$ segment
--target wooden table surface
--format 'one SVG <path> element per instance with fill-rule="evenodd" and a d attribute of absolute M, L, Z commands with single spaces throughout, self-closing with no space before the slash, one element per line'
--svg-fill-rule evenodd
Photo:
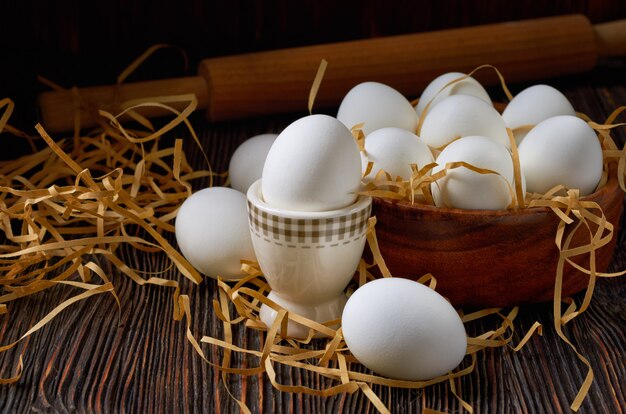
<path fill-rule="evenodd" d="M 3 377 L 12 374 L 20 355 L 24 356 L 24 374 L 16 384 L 0 387 L 0 412 L 44 411 L 49 412 L 235 412 L 239 409 L 227 393 L 218 371 L 201 360 L 185 337 L 185 325 L 172 319 L 171 289 L 154 286 L 140 287 L 105 264 L 121 301 L 121 313 L 111 295 L 99 295 L 75 305 L 10 351 L 0 354 L 0 369 Z M 490 349 L 479 353 L 475 371 L 462 380 L 462 396 L 479 413 L 566 413 L 588 371 L 567 345 L 558 338 L 552 325 L 552 303 L 522 307 L 516 322 L 515 344 L 536 320 L 544 325 L 544 337 L 534 337 L 519 353 L 507 348 Z M 566 326 L 565 332 L 594 368 L 595 379 L 580 413 L 623 413 L 626 408 L 626 278 L 599 280 L 591 307 L 586 313 Z M 263 375 L 248 377 L 230 375 L 228 387 L 255 412 L 376 412 L 375 408 L 362 393 L 324 398 L 275 391 Z M 593 73 L 548 81 L 569 97 L 578 110 L 601 122 L 617 106 L 626 104 L 626 60 L 603 61 Z M 233 151 L 247 137 L 260 133 L 278 131 L 296 118 L 292 115 L 209 125 L 199 115 L 192 118 L 216 171 L 224 170 Z M 10 344 L 55 306 L 72 293 L 60 287 L 21 300 L 10 306 L 11 318 L 0 316 L 0 344 Z M 374 386 L 374 390 L 392 412 L 420 412 L 425 408 L 461 413 L 462 409 L 445 383 L 420 390 L 393 389 Z M 199 286 L 191 285 L 173 268 L 162 276 L 180 280 L 184 292 L 190 295 L 194 335 L 221 337 L 223 327 L 210 306 L 217 292 L 216 281 L 208 279 Z M 124 257 L 131 266 L 148 271 L 161 270 L 167 266 L 165 256 L 138 254 L 125 246 Z M 278 381 L 319 387 L 324 380 L 298 370 L 278 368 Z M 611 271 L 626 270 L 626 226 L 622 223 Z M 235 330 L 236 341 L 259 348 L 259 333 L 241 328 Z M 488 322 L 478 321 L 467 325 L 469 335 L 475 335 L 494 326 Z M 203 348 L 210 360 L 219 362 L 219 351 L 203 343 Z M 203 167 L 198 151 L 189 151 L 190 160 L 198 167 Z M 622 129 L 615 137 L 623 145 L 626 131 Z M 522 85 L 509 85 L 515 94 Z"/>

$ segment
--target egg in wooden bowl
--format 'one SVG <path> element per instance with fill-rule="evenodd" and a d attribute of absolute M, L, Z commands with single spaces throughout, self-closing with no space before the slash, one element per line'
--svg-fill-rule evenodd
<path fill-rule="evenodd" d="M 513 96 L 503 82 L 503 90 L 510 100 L 508 104 L 492 101 L 484 88 L 469 75 L 455 72 L 436 77 L 413 104 L 418 117 L 417 128 L 390 128 L 380 119 L 386 112 L 368 107 L 367 111 L 353 102 L 371 102 L 372 96 L 352 97 L 347 103 L 361 110 L 346 124 L 361 144 L 364 193 L 373 196 L 372 215 L 377 217 L 376 232 L 379 249 L 392 276 L 418 279 L 428 272 L 437 279 L 437 290 L 456 306 L 497 307 L 547 301 L 555 297 L 565 297 L 585 289 L 590 283 L 590 274 L 606 272 L 612 258 L 625 195 L 619 183 L 616 160 L 605 155 L 617 149 L 605 128 L 580 118 L 564 94 L 549 85 L 534 85 Z"/>
<path fill-rule="evenodd" d="M 533 207 L 505 210 L 471 210 L 441 207 L 382 198 L 374 198 L 372 214 L 377 217 L 376 232 L 379 248 L 392 276 L 416 279 L 427 273 L 434 275 L 437 280 L 437 290 L 456 306 L 499 307 L 547 301 L 553 298 L 557 269 L 560 253 L 555 240 L 561 219 L 549 207 Z M 606 184 L 580 201 L 595 202 L 602 210 L 607 221 L 613 225 L 613 236 L 609 242 L 595 252 L 596 272 L 605 272 L 610 264 L 615 246 L 623 206 L 624 194 L 614 173 L 610 175 Z M 562 280 L 562 297 L 578 293 L 589 285 L 589 276 L 568 263 L 564 263 Z M 570 248 L 587 245 L 590 241 L 589 230 L 581 225 L 572 237 Z M 590 254 L 586 253 L 569 258 L 584 269 L 590 268 Z M 565 226 L 565 236 L 569 234 L 577 224 L 577 220 Z"/>

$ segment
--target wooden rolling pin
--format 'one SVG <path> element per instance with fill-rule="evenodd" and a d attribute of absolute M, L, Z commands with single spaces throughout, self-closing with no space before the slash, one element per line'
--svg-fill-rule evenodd
<path fill-rule="evenodd" d="M 337 106 L 348 90 L 360 82 L 377 81 L 390 85 L 408 97 L 418 97 L 425 85 L 441 73 L 452 71 L 466 72 L 482 64 L 490 64 L 499 68 L 508 82 L 524 81 L 587 71 L 594 67 L 598 56 L 626 55 L 626 20 L 594 25 L 583 14 L 554 17 L 344 42 L 206 59 L 199 64 L 199 76 L 79 89 L 81 98 L 94 107 L 118 113 L 118 103 L 137 98 L 194 93 L 198 98 L 198 107 L 204 109 L 210 122 L 286 112 L 306 112 L 309 90 L 322 58 L 330 62 L 314 106 L 318 108 Z M 41 94 L 39 100 L 43 125 L 51 132 L 69 131 L 74 127 L 75 99 L 70 91 L 54 91 Z M 487 73 L 477 73 L 478 80 L 487 85 L 496 83 L 498 78 Z M 166 115 L 163 110 L 153 109 L 142 113 L 149 117 Z M 82 114 L 83 127 L 94 125 L 86 114 Z"/>

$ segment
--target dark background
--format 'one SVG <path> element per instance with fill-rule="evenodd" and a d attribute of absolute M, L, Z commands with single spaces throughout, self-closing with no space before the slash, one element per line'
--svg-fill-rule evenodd
<path fill-rule="evenodd" d="M 152 0 L 68 1 L 0 0 L 0 98 L 9 97 L 17 103 L 11 123 L 31 132 L 37 117 L 35 98 L 47 87 L 37 82 L 37 75 L 41 75 L 65 87 L 113 83 L 122 69 L 150 46 L 161 42 L 178 46 L 188 54 L 189 62 L 186 71 L 181 52 L 175 49 L 160 50 L 131 77 L 130 81 L 195 74 L 197 65 L 201 58 L 286 47 L 407 33 L 571 13 L 584 13 L 594 23 L 626 17 L 624 1 L 614 0 L 528 1 L 483 0 L 467 1 L 442 0 L 429 2 L 407 1 L 289 1 L 285 0 L 259 1 L 234 0 L 226 1 L 176 1 Z"/>
<path fill-rule="evenodd" d="M 624 0 L 562 1 L 495 0 L 418 2 L 366 1 L 213 1 L 115 0 L 95 2 L 74 0 L 70 1 L 0 0 L 0 98 L 9 97 L 17 103 L 11 123 L 33 134 L 37 116 L 35 98 L 46 87 L 36 81 L 39 74 L 65 87 L 114 83 L 118 74 L 148 47 L 157 43 L 171 43 L 186 51 L 189 57 L 188 74 L 195 74 L 197 63 L 207 57 L 309 44 L 390 35 L 570 13 L 584 13 L 594 23 L 626 17 Z M 159 411 L 172 412 L 221 410 L 236 412 L 237 407 L 219 384 L 219 373 L 199 359 L 187 342 L 183 325 L 172 320 L 173 304 L 168 290 L 139 286 L 122 277 L 118 291 L 125 311 L 121 322 L 109 316 L 117 311 L 112 299 L 106 295 L 77 305 L 76 312 L 66 312 L 26 341 L 24 376 L 16 386 L 0 388 L 0 406 L 14 407 L 5 411 L 76 412 L 119 411 L 124 408 L 131 412 Z M 533 340 L 519 354 L 503 349 L 485 351 L 473 375 L 465 380 L 466 397 L 478 412 L 567 412 L 587 370 L 552 330 L 551 303 L 526 308 L 518 319 L 516 343 L 536 319 L 544 324 L 544 337 Z M 590 311 L 566 327 L 580 350 L 593 364 L 596 377 L 581 412 L 614 412 L 623 407 L 624 349 L 624 279 L 618 278 L 599 282 Z M 600 119 L 625 101 L 626 58 L 602 62 L 592 74 L 545 80 L 555 86 L 561 85 L 577 109 Z M 246 392 L 253 411 L 280 412 L 373 411 L 361 393 L 328 399 L 278 392 L 259 376 L 245 380 L 233 376 L 234 386 Z M 202 113 L 194 123 L 218 172 L 223 170 L 236 146 L 254 133 L 277 131 L 288 123 L 288 118 L 254 120 L 202 126 Z M 458 406 L 445 385 L 423 392 L 377 388 L 385 402 L 390 401 L 399 413 L 426 406 L 443 410 Z M 6 343 L 32 326 L 54 304 L 68 298 L 68 291 L 58 290 L 44 301 L 32 296 L 16 305 L 13 329 L 7 328 Z M 215 282 L 210 281 L 190 291 L 194 314 L 192 331 L 219 337 L 221 325 L 214 312 L 206 311 L 216 292 Z M 157 52 L 129 81 L 185 75 L 181 52 L 170 49 Z M 164 268 L 163 255 L 139 255 L 131 248 L 124 253 L 132 268 L 152 270 Z M 17 347 L 0 358 L 0 373 L 11 374 L 23 348 Z M 611 272 L 625 269 L 625 234 L 621 230 Z M 0 159 L 14 157 L 16 140 L 6 134 L 0 135 Z M 278 379 L 294 379 L 294 383 L 313 386 L 320 380 L 282 369 Z M 257 347 L 257 332 L 240 329 L 237 338 Z M 469 333 L 475 335 L 493 327 L 490 322 L 477 323 Z M 204 166 L 198 151 L 194 151 L 191 164 Z M 625 130 L 616 131 L 623 143 Z M 523 85 L 509 85 L 515 93 Z"/>

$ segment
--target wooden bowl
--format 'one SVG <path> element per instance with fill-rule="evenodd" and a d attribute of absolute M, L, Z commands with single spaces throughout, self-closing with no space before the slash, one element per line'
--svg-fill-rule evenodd
<path fill-rule="evenodd" d="M 556 270 L 559 254 L 555 239 L 559 219 L 549 208 L 530 208 L 506 211 L 450 209 L 374 198 L 372 214 L 377 217 L 376 232 L 381 252 L 393 276 L 416 279 L 427 273 L 432 273 L 438 281 L 437 290 L 456 306 L 498 307 L 548 301 L 553 298 Z M 615 228 L 612 241 L 596 253 L 597 270 L 602 273 L 608 268 L 615 248 L 624 195 L 618 184 L 615 174 L 611 173 L 607 184 L 584 199 L 597 202 Z M 563 297 L 571 295 L 584 289 L 588 283 L 588 276 L 566 263 L 564 268 Z M 587 244 L 589 240 L 588 232 L 582 229 L 574 235 L 572 246 Z M 589 268 L 589 254 L 573 257 L 576 264 Z"/>

